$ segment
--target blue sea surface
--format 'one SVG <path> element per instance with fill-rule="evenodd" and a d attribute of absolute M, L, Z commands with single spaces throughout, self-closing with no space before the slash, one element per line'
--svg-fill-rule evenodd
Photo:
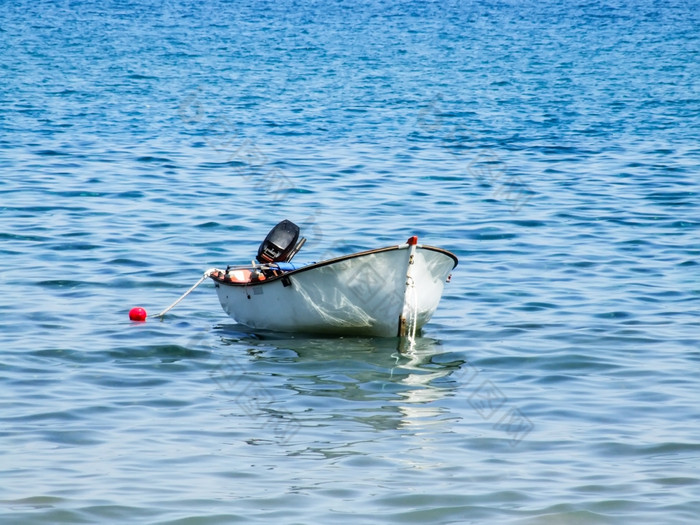
<path fill-rule="evenodd" d="M 0 8 L 0 508 L 0 523 L 306 524 L 329 523 L 687 524 L 700 516 L 700 11 L 693 1 L 672 0 L 278 1 L 17 1 Z M 308 241 L 294 261 L 303 262 L 406 242 L 407 237 L 452 251 L 460 258 L 439 308 L 412 348 L 393 338 L 320 337 L 250 331 L 225 315 L 208 280 L 160 321 L 152 317 L 188 289 L 209 268 L 250 262 L 268 230 L 285 217 L 300 225 Z M 140 304 L 152 314 L 146 323 L 131 323 L 126 312 Z"/>

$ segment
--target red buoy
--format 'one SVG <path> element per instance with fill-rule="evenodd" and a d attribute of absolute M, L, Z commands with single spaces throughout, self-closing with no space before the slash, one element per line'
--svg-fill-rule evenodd
<path fill-rule="evenodd" d="M 146 321 L 147 313 L 145 309 L 141 307 L 133 307 L 129 312 L 129 317 L 131 321 L 135 321 L 142 322 Z"/>

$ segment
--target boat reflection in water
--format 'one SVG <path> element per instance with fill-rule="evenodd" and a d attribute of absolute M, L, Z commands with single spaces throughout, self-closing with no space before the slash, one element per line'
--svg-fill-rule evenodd
<path fill-rule="evenodd" d="M 240 325 L 218 326 L 222 342 L 232 348 L 226 350 L 227 360 L 236 366 L 229 366 L 229 371 L 237 376 L 235 381 L 228 381 L 236 388 L 229 394 L 240 403 L 250 403 L 251 396 L 257 399 L 257 413 L 280 419 L 294 420 L 297 425 L 296 433 L 318 434 L 314 429 L 331 425 L 338 431 L 332 434 L 338 436 L 348 431 L 357 439 L 365 432 L 375 433 L 390 429 L 405 429 L 411 433 L 428 426 L 445 424 L 456 418 L 439 402 L 454 390 L 451 381 L 441 381 L 458 369 L 463 361 L 442 364 L 434 359 L 444 351 L 438 340 L 419 336 L 406 352 L 405 340 L 394 338 L 349 338 L 311 337 L 250 330 Z M 344 447 L 348 443 L 341 439 L 336 445 Z"/>

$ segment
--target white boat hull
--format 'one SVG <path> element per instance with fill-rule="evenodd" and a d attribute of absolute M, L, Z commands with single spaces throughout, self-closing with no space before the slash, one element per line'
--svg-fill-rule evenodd
<path fill-rule="evenodd" d="M 418 330 L 430 320 L 439 303 L 446 280 L 457 263 L 457 258 L 449 252 L 433 247 L 404 244 L 345 256 L 309 265 L 261 282 L 240 283 L 213 276 L 218 296 L 224 311 L 237 322 L 255 329 L 290 332 L 393 337 L 407 335 Z"/>

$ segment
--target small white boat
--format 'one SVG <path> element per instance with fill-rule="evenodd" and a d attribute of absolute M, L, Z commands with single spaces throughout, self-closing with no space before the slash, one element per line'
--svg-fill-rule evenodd
<path fill-rule="evenodd" d="M 440 301 L 444 286 L 459 261 L 455 255 L 443 249 L 419 244 L 415 235 L 403 244 L 356 253 L 298 267 L 289 261 L 304 243 L 304 238 L 297 243 L 299 228 L 289 221 L 283 221 L 270 232 L 258 251 L 258 264 L 209 270 L 208 275 L 213 280 L 223 310 L 237 322 L 255 329 L 289 332 L 368 336 L 412 337 L 430 320 Z"/>

